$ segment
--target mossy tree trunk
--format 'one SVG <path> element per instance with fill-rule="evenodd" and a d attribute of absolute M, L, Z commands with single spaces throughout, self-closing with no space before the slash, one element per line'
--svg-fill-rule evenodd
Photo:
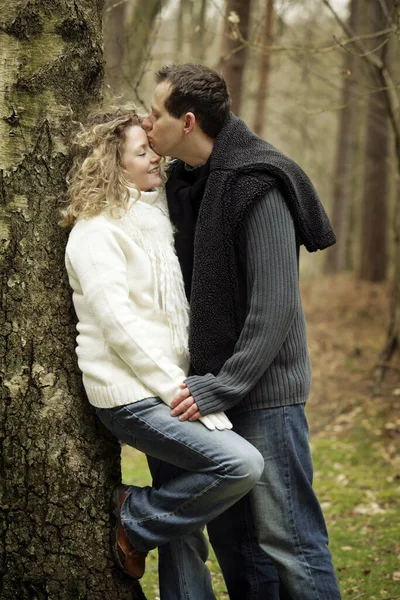
<path fill-rule="evenodd" d="M 101 0 L 2 0 L 0 19 L 0 262 L 1 291 L 0 366 L 1 377 L 0 424 L 1 446 L 0 548 L 2 581 L 0 591 L 0 600 L 115 600 L 143 598 L 139 586 L 134 586 L 114 567 L 109 548 L 109 498 L 112 487 L 120 478 L 120 454 L 118 445 L 99 424 L 83 393 L 74 350 L 76 334 L 71 299 L 63 264 L 66 232 L 57 226 L 68 165 L 68 145 L 72 131 L 72 122 L 82 117 L 91 102 L 98 100 L 103 76 L 101 45 Z"/>

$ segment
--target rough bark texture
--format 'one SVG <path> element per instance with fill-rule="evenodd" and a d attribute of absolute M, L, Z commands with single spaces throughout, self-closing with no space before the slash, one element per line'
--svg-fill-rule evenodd
<path fill-rule="evenodd" d="M 367 119 L 367 132 L 365 152 L 364 191 L 361 228 L 360 263 L 359 277 L 364 280 L 377 282 L 385 280 L 387 264 L 387 234 L 388 224 L 387 220 L 388 188 L 388 177 L 389 131 L 388 104 L 385 91 L 372 93 L 369 97 Z M 374 0 L 372 7 L 371 31 L 380 31 L 388 24 L 379 0 Z M 375 53 L 387 67 L 387 46 L 383 46 Z M 382 86 L 381 80 L 375 76 L 375 84 L 378 89 Z"/>
<path fill-rule="evenodd" d="M 333 195 L 333 202 L 332 221 L 337 237 L 337 243 L 328 251 L 327 262 L 330 272 L 338 272 L 347 268 L 349 223 L 352 198 L 353 160 L 354 154 L 355 126 L 354 119 L 356 108 L 354 104 L 354 72 L 356 64 L 356 58 L 354 52 L 346 51 L 343 56 L 343 71 L 344 79 L 343 83 L 341 104 L 343 108 L 341 112 L 337 139 L 335 169 L 335 177 Z M 349 27 L 356 36 L 359 31 L 360 0 L 350 0 L 350 6 Z"/>
<path fill-rule="evenodd" d="M 0 430 L 1 442 L 0 550 L 1 566 L 0 600 L 118 600 L 143 598 L 139 588 L 117 571 L 111 560 L 109 538 L 110 532 L 109 499 L 111 490 L 120 478 L 120 447 L 99 424 L 83 393 L 74 350 L 76 333 L 70 293 L 64 269 L 64 250 L 67 233 L 57 225 L 64 190 L 68 148 L 73 119 L 81 118 L 91 102 L 98 100 L 103 76 L 101 45 L 101 0 L 3 0 L 0 17 L 0 199 L 1 328 L 0 332 L 1 372 Z"/>
<path fill-rule="evenodd" d="M 248 28 L 249 24 L 251 0 L 227 0 L 226 7 L 226 28 L 223 40 L 221 63 L 222 67 L 222 73 L 228 85 L 232 101 L 232 110 L 235 114 L 240 115 L 241 94 L 244 70 L 247 58 L 247 43 L 249 36 Z M 232 23 L 228 20 L 232 12 L 239 17 L 239 24 Z"/>
<path fill-rule="evenodd" d="M 265 128 L 267 116 L 266 104 L 271 67 L 271 56 L 267 51 L 262 51 L 259 60 L 259 65 L 258 74 L 259 82 L 256 96 L 255 107 L 254 132 L 260 136 L 265 135 Z M 266 46 L 272 45 L 273 39 L 274 11 L 273 0 L 265 0 L 265 10 L 263 22 L 262 43 Z"/>

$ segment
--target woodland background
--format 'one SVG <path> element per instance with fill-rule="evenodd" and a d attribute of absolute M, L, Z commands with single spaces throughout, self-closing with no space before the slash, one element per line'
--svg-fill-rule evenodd
<path fill-rule="evenodd" d="M 371 600 L 400 598 L 399 433 L 400 362 L 398 349 L 400 322 L 400 8 L 398 0 L 106 0 L 3 0 L 0 15 L 0 368 L 1 383 L 0 424 L 1 453 L 0 600 L 122 600 L 158 597 L 155 552 L 141 586 L 132 584 L 114 568 L 109 549 L 109 494 L 121 477 L 119 445 L 101 428 L 84 396 L 74 354 L 75 320 L 62 260 L 67 234 L 57 226 L 69 163 L 69 141 L 78 121 L 104 98 L 133 101 L 147 111 L 154 86 L 154 71 L 166 62 L 200 61 L 221 71 L 229 83 L 234 109 L 255 131 L 297 161 L 311 177 L 334 224 L 339 242 L 327 252 L 301 255 L 301 288 L 313 365 L 313 387 L 308 407 L 315 466 L 315 485 L 326 514 L 335 564 L 344 598 Z M 149 481 L 143 458 L 125 447 L 122 464 L 123 481 Z M 219 600 L 228 598 L 213 555 L 210 564 Z"/>

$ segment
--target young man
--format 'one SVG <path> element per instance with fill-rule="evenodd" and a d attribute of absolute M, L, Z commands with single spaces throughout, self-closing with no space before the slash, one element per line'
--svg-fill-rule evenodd
<path fill-rule="evenodd" d="M 265 460 L 265 469 L 260 481 L 249 494 L 255 529 L 260 548 L 271 558 L 292 600 L 339 600 L 340 595 L 332 563 L 324 519 L 312 486 L 312 465 L 304 407 L 310 390 L 311 374 L 304 317 L 298 287 L 298 252 L 302 242 L 310 252 L 326 248 L 335 242 L 335 237 L 325 212 L 310 181 L 299 166 L 250 131 L 244 123 L 230 112 L 230 101 L 225 82 L 215 71 L 200 65 L 183 64 L 164 67 L 158 72 L 151 113 L 144 122 L 151 145 L 157 153 L 177 158 L 170 171 L 167 190 L 171 218 L 177 230 L 176 246 L 191 307 L 190 346 L 192 373 L 172 404 L 172 416 L 193 421 L 212 412 L 227 411 L 236 431 L 258 448 Z M 228 583 L 234 576 L 229 567 L 234 535 L 230 535 L 227 517 L 223 515 L 208 525 L 209 532 Z"/>

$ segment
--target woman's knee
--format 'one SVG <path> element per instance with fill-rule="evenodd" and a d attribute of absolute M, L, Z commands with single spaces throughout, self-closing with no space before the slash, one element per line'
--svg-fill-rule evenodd
<path fill-rule="evenodd" d="M 259 480 L 263 472 L 265 464 L 263 457 L 259 451 L 254 447 L 252 447 L 252 450 L 248 459 L 249 478 L 253 483 L 254 486 Z"/>
<path fill-rule="evenodd" d="M 253 446 L 249 443 L 244 444 L 246 445 L 238 448 L 238 455 L 231 461 L 232 474 L 235 478 L 239 478 L 245 483 L 249 490 L 258 482 L 264 469 L 264 460 L 260 452 Z"/>

